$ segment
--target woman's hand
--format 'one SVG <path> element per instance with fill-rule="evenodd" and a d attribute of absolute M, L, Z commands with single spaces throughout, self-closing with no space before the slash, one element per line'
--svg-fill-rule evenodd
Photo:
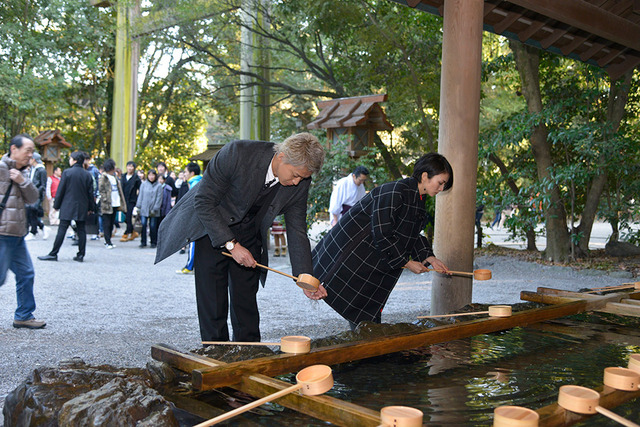
<path fill-rule="evenodd" d="M 433 270 L 437 271 L 439 273 L 446 274 L 450 274 L 449 271 L 448 267 L 440 260 L 434 256 L 430 256 L 424 261 L 427 262 L 431 265 Z"/>
<path fill-rule="evenodd" d="M 411 260 L 406 263 L 404 267 L 409 270 L 416 274 L 420 274 L 428 271 L 428 268 L 423 264 L 417 261 Z"/>
<path fill-rule="evenodd" d="M 324 299 L 327 295 L 327 291 L 326 290 L 322 284 L 320 284 L 318 290 L 316 291 L 311 291 L 304 289 L 303 290 L 304 293 L 309 299 L 316 300 Z"/>

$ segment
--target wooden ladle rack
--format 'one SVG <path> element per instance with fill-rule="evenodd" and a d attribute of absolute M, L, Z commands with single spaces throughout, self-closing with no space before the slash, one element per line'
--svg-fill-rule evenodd
<path fill-rule="evenodd" d="M 630 315 L 640 315 L 640 305 L 623 301 L 640 302 L 640 292 L 623 292 L 602 296 L 564 291 L 547 288 L 538 288 L 538 292 L 521 292 L 521 298 L 525 300 L 553 304 L 545 307 L 513 313 L 511 317 L 478 319 L 454 324 L 435 327 L 425 331 L 388 336 L 312 349 L 308 354 L 281 354 L 239 362 L 227 363 L 190 353 L 183 353 L 159 344 L 152 347 L 152 357 L 184 372 L 191 373 L 193 387 L 198 390 L 208 390 L 228 386 L 259 398 L 275 393 L 292 385 L 270 377 L 293 372 L 297 372 L 305 367 L 318 364 L 333 365 L 488 333 L 500 331 L 588 311 L 602 311 Z M 278 403 L 284 406 L 336 425 L 353 426 L 377 426 L 381 424 L 380 412 L 328 396 L 306 396 L 298 394 L 290 394 L 279 399 Z M 558 426 L 571 425 L 586 416 L 567 416 L 564 410 L 556 405 L 551 408 L 542 408 L 537 411 L 540 415 L 540 426 Z M 616 405 L 640 396 L 640 392 L 625 392 L 606 389 L 601 398 L 602 406 Z"/>

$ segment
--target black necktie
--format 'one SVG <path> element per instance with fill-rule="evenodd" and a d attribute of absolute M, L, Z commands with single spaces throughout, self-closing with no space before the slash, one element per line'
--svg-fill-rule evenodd
<path fill-rule="evenodd" d="M 276 180 L 276 178 L 275 178 L 270 181 L 264 184 L 263 189 L 266 189 L 270 187 Z"/>

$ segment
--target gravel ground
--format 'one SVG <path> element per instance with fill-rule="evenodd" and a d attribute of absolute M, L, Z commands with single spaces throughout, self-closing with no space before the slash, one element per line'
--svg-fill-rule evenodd
<path fill-rule="evenodd" d="M 76 249 L 67 238 L 56 262 L 39 261 L 36 257 L 50 252 L 56 230 L 55 226 L 48 242 L 39 239 L 28 242 L 36 273 L 35 293 L 37 305 L 36 317 L 47 321 L 46 329 L 39 330 L 14 329 L 11 325 L 16 304 L 15 281 L 11 273 L 0 291 L 0 410 L 4 404 L 4 398 L 37 366 L 56 366 L 59 361 L 77 356 L 90 364 L 109 364 L 122 367 L 143 367 L 150 358 L 150 346 L 155 343 L 167 343 L 185 351 L 199 346 L 199 334 L 196 310 L 193 276 L 175 274 L 186 263 L 186 255 L 175 255 L 157 265 L 153 265 L 155 250 L 138 248 L 139 241 L 121 243 L 114 237 L 115 249 L 107 251 L 101 241 L 88 241 L 85 263 L 72 262 Z M 502 257 L 481 257 L 476 259 L 476 268 L 492 269 L 493 280 L 475 283 L 472 302 L 511 304 L 519 302 L 520 290 L 535 290 L 539 285 L 569 290 L 584 288 L 616 285 L 629 280 L 628 276 L 586 270 L 578 272 L 566 267 L 545 266 Z M 285 335 L 304 335 L 317 338 L 335 334 L 348 329 L 347 323 L 324 303 L 309 301 L 289 278 L 270 272 L 265 287 L 258 292 L 263 340 L 274 341 Z M 383 313 L 383 322 L 413 322 L 417 315 L 428 313 L 430 302 L 431 274 L 416 275 L 404 271 Z M 288 257 L 270 259 L 270 267 L 291 273 Z"/>

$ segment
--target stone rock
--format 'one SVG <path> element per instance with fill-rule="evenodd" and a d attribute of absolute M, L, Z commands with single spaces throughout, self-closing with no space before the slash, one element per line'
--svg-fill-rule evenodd
<path fill-rule="evenodd" d="M 5 427 L 55 426 L 80 425 L 86 426 L 137 425 L 124 423 L 100 423 L 96 420 L 80 423 L 74 418 L 75 424 L 59 423 L 58 417 L 62 407 L 68 402 L 78 397 L 99 389 L 115 380 L 138 384 L 138 390 L 150 390 L 139 395 L 139 401 L 132 394 L 128 402 L 142 407 L 138 410 L 136 405 L 128 410 L 132 413 L 146 414 L 149 399 L 152 391 L 146 384 L 151 383 L 149 374 L 145 369 L 127 368 L 117 368 L 109 365 L 97 366 L 89 366 L 81 359 L 75 358 L 58 363 L 58 367 L 43 367 L 35 369 L 24 382 L 6 396 L 3 412 Z M 154 419 L 156 411 L 163 420 L 167 413 L 171 414 L 169 402 L 164 401 L 164 407 L 155 403 L 154 412 L 139 417 L 139 421 Z M 174 417 L 172 422 L 154 425 L 158 426 L 172 426 L 177 425 Z M 129 385 L 129 389 L 133 390 L 137 388 Z"/>
<path fill-rule="evenodd" d="M 176 379 L 176 374 L 174 370 L 166 363 L 154 360 L 152 360 L 147 363 L 146 367 L 149 374 L 154 384 L 158 386 L 160 385 L 173 383 Z"/>
<path fill-rule="evenodd" d="M 156 426 L 177 427 L 178 423 L 174 416 L 169 403 L 156 391 L 146 386 L 140 379 L 130 378 L 116 378 L 96 390 L 92 390 L 64 403 L 58 416 L 58 424 L 62 426 L 77 427 L 92 426 Z"/>
<path fill-rule="evenodd" d="M 636 256 L 640 255 L 640 247 L 639 247 L 627 242 L 608 242 L 605 246 L 605 253 L 610 256 L 617 257 L 625 257 Z"/>

